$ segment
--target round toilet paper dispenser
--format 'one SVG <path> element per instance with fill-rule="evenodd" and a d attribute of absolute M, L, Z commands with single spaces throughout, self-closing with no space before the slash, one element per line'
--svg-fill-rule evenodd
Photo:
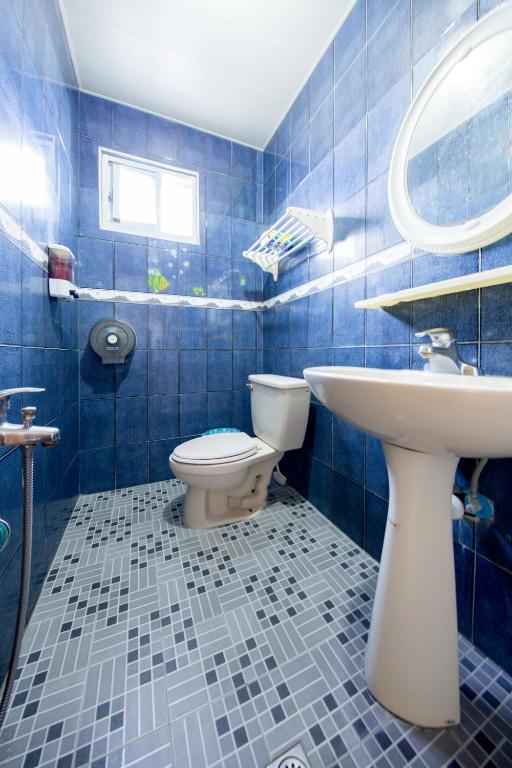
<path fill-rule="evenodd" d="M 134 350 L 136 339 L 136 335 L 134 329 L 127 323 L 114 319 L 105 319 L 96 323 L 91 330 L 89 340 L 91 346 L 101 359 L 103 364 L 112 364 L 125 363 L 127 356 Z"/>

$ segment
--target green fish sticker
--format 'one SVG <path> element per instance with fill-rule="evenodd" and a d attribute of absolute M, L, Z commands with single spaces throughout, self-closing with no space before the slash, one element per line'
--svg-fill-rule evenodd
<path fill-rule="evenodd" d="M 152 289 L 156 293 L 166 290 L 170 285 L 170 283 L 157 269 L 148 271 L 148 276 L 147 280 L 148 288 Z"/>
<path fill-rule="evenodd" d="M 194 295 L 197 296 L 205 296 L 206 294 L 206 292 L 204 288 L 202 287 L 194 287 L 192 290 Z"/>

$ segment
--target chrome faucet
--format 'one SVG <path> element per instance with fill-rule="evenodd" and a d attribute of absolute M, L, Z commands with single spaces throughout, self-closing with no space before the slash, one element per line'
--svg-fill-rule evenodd
<path fill-rule="evenodd" d="M 430 337 L 431 343 L 420 346 L 418 351 L 421 356 L 428 361 L 434 362 L 437 356 L 441 356 L 445 364 L 442 369 L 448 372 L 453 368 L 453 373 L 474 376 L 482 375 L 482 371 L 477 367 L 466 362 L 461 358 L 455 337 L 453 331 L 449 328 L 433 328 L 414 334 L 418 338 Z"/>
<path fill-rule="evenodd" d="M 32 446 L 40 444 L 44 447 L 53 447 L 60 441 L 60 433 L 59 428 L 33 425 L 37 409 L 31 405 L 21 408 L 22 424 L 9 423 L 6 419 L 10 404 L 10 397 L 15 394 L 44 392 L 43 388 L 22 387 L 3 390 L 0 391 L 0 446 Z"/>

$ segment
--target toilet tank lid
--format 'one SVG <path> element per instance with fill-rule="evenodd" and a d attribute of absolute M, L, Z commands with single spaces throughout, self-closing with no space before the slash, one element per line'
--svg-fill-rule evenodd
<path fill-rule="evenodd" d="M 309 385 L 304 379 L 271 374 L 252 374 L 248 376 L 250 382 L 273 388 L 284 389 L 309 389 Z"/>

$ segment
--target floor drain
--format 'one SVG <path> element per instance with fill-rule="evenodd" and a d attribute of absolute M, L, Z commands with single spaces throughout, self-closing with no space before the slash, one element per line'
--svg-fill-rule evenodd
<path fill-rule="evenodd" d="M 297 743 L 289 748 L 286 753 L 281 755 L 272 762 L 267 768 L 309 768 L 306 756 L 301 744 Z"/>
<path fill-rule="evenodd" d="M 302 759 L 294 755 L 289 754 L 279 763 L 279 768 L 307 768 L 307 766 Z"/>

